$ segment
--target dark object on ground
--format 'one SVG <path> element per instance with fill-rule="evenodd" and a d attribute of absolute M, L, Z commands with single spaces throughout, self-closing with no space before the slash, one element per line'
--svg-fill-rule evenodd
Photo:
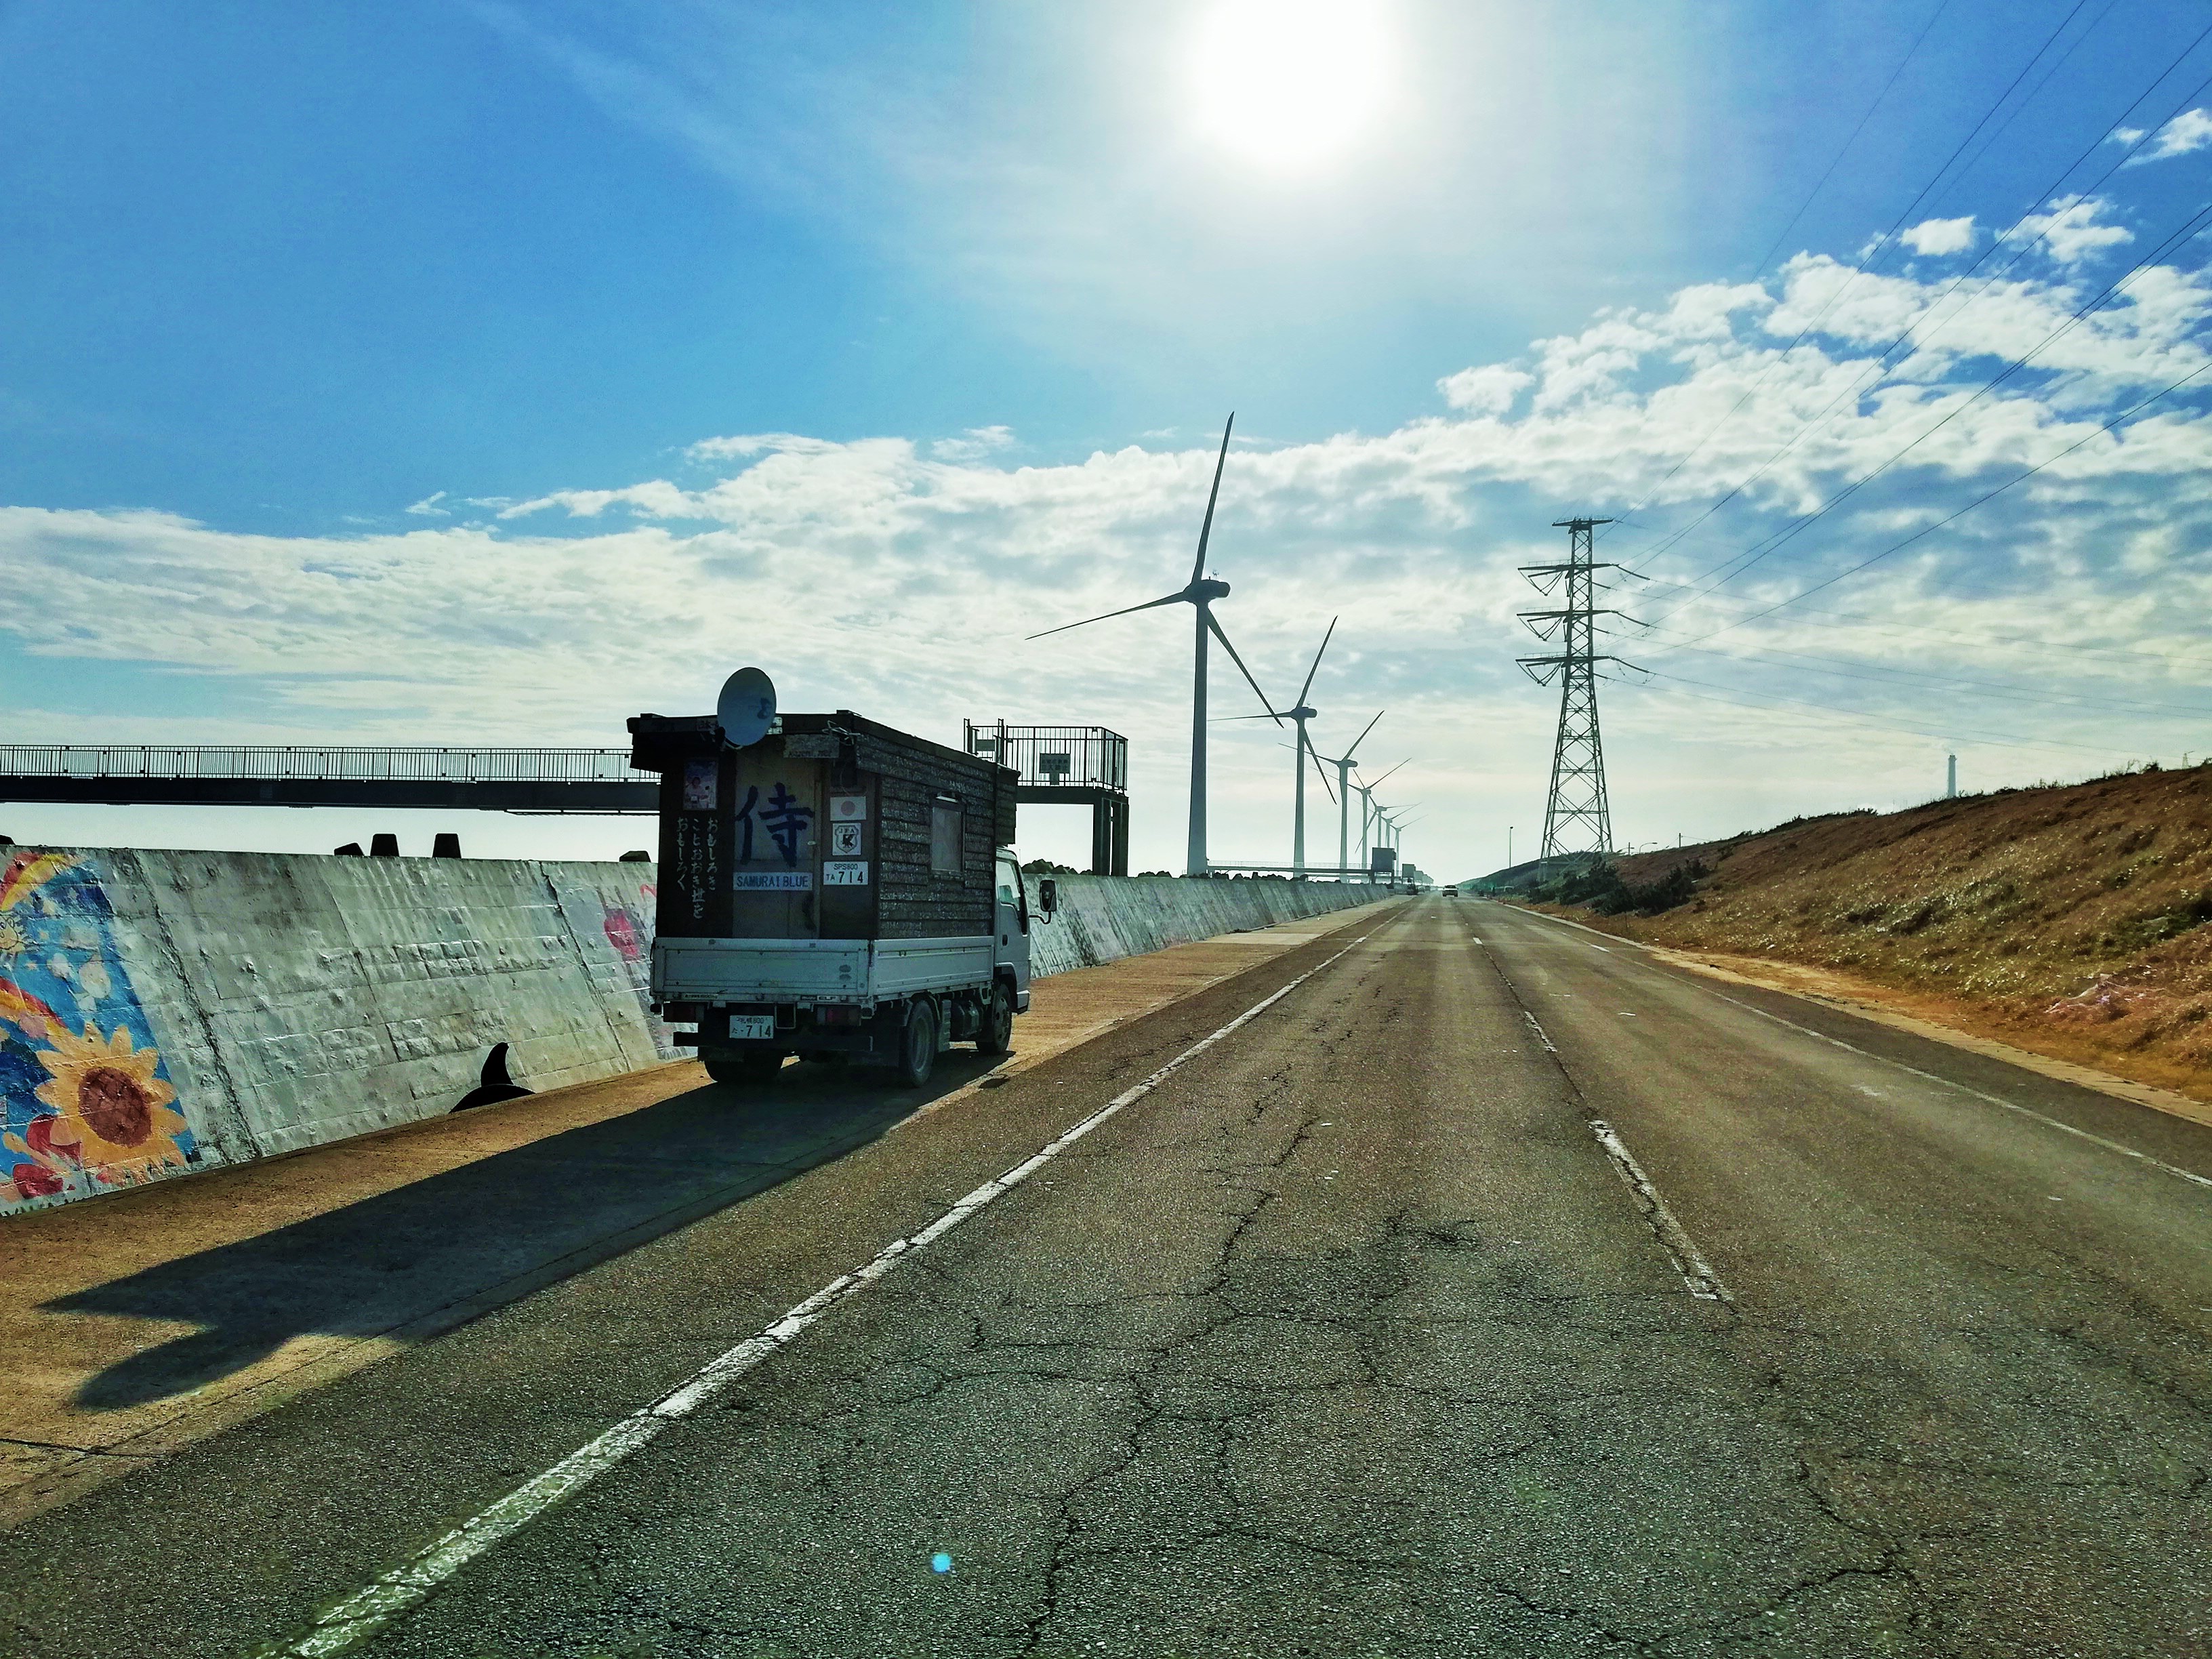
<path fill-rule="evenodd" d="M 459 838 L 457 832 L 445 831 L 434 833 L 432 857 L 458 859 L 462 857 Z"/>
<path fill-rule="evenodd" d="M 398 857 L 399 852 L 397 835 L 390 833 L 377 833 L 373 836 L 370 850 L 370 856 L 385 857 Z"/>
<path fill-rule="evenodd" d="M 459 1111 L 531 1095 L 533 1091 L 515 1083 L 509 1075 L 507 1062 L 509 1045 L 502 1041 L 494 1045 L 481 1068 L 479 1085 L 463 1097 L 452 1110 Z"/>

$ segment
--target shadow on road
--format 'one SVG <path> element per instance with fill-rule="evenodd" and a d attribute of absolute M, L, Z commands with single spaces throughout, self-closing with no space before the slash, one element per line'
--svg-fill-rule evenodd
<path fill-rule="evenodd" d="M 368 1337 L 416 1324 L 419 1334 L 464 1318 L 577 1272 L 844 1154 L 993 1067 L 973 1053 L 941 1054 L 930 1085 L 917 1091 L 887 1085 L 883 1072 L 805 1065 L 787 1067 L 773 1085 L 749 1089 L 703 1086 L 639 1110 L 540 1139 L 270 1232 L 180 1259 L 42 1304 L 47 1310 L 190 1322 L 203 1328 L 123 1359 L 88 1381 L 75 1402 L 88 1411 L 120 1410 L 196 1389 L 253 1364 L 298 1334 Z"/>

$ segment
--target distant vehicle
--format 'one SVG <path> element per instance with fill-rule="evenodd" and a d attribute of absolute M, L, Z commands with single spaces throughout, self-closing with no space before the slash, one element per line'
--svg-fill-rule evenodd
<path fill-rule="evenodd" d="M 1442 896 L 1445 897 L 1457 897 L 1458 892 L 1456 886 L 1448 886 L 1442 890 Z"/>
<path fill-rule="evenodd" d="M 1030 910 L 1014 853 L 1015 775 L 994 762 L 890 729 L 848 713 L 772 715 L 772 700 L 753 729 L 726 733 L 722 715 L 633 718 L 633 764 L 661 775 L 659 885 L 649 994 L 665 1021 L 696 1026 L 674 1041 L 694 1046 L 716 1083 L 762 1085 L 775 1078 L 787 1056 L 888 1066 L 909 1087 L 927 1082 L 937 1054 L 961 1040 L 991 1055 L 1008 1049 L 1014 1017 L 1030 1006 Z M 1041 912 L 1056 909 L 1056 883 L 1039 882 Z"/>

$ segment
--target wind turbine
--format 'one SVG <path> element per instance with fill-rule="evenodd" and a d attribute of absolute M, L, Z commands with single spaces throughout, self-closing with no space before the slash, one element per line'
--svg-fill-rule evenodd
<path fill-rule="evenodd" d="M 1363 801 L 1360 859 L 1362 866 L 1368 868 L 1371 880 L 1371 860 L 1370 854 L 1369 828 L 1370 817 L 1380 816 L 1373 802 L 1373 790 L 1407 763 L 1410 760 L 1400 762 L 1376 778 L 1372 784 L 1352 786 L 1359 790 Z"/>
<path fill-rule="evenodd" d="M 1312 748 L 1307 732 L 1307 722 L 1319 712 L 1304 702 L 1339 618 L 1333 617 L 1292 708 L 1283 711 L 1270 711 L 1270 714 L 1291 718 L 1297 729 L 1294 802 L 1293 878 L 1304 878 L 1306 872 L 1305 836 L 1306 769 L 1310 757 L 1317 773 L 1321 769 L 1320 758 Z M 1267 718 L 1270 715 L 1231 717 L 1241 720 Z M 1326 787 L 1327 774 L 1321 773 Z"/>
<path fill-rule="evenodd" d="M 1394 817 L 1389 822 L 1391 845 L 1394 850 L 1394 879 L 1404 872 L 1407 864 L 1402 853 L 1403 835 L 1406 830 L 1425 819 Z M 1401 814 L 1410 811 L 1420 803 L 1414 803 L 1411 805 L 1393 809 L 1394 813 Z"/>
<path fill-rule="evenodd" d="M 1350 772 L 1353 769 L 1357 750 L 1386 711 L 1379 711 L 1340 757 L 1316 757 L 1316 764 L 1324 762 L 1337 768 L 1338 780 L 1334 793 L 1340 807 L 1340 835 L 1339 872 L 1340 880 L 1349 867 L 1349 804 L 1354 786 L 1350 781 Z"/>
<path fill-rule="evenodd" d="M 1225 427 L 1189 581 L 1183 589 L 1163 597 L 1029 636 L 1031 641 L 1115 617 L 1179 603 L 1191 604 L 1196 612 L 1189 811 L 1187 873 L 1196 877 L 1208 872 L 1206 819 L 1207 653 L 1209 633 L 1222 643 L 1271 717 L 1280 720 L 1210 610 L 1212 603 L 1230 593 L 1231 585 L 1205 573 L 1206 555 L 1234 416 L 1232 410 Z"/>

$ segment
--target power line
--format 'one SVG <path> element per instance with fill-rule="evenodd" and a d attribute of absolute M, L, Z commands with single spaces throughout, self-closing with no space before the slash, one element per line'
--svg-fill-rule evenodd
<path fill-rule="evenodd" d="M 1661 487 L 1710 441 L 1763 386 L 1777 367 L 1815 330 L 1839 301 L 1853 280 L 1887 247 L 1928 195 L 1933 191 L 1960 153 L 2003 104 L 2021 80 L 2056 41 L 2087 3 L 2088 0 L 2076 0 L 2075 4 L 2051 34 L 2015 76 L 2014 79 L 1966 135 L 1928 182 L 1916 195 L 1893 224 L 1863 256 L 1859 264 L 1852 267 L 1850 274 L 1830 297 L 1827 301 L 1799 331 L 1790 343 L 1771 359 L 1758 380 L 1736 402 L 1675 466 L 1627 510 L 1631 514 L 1640 509 Z"/>
<path fill-rule="evenodd" d="M 2209 25 L 2157 75 L 2080 155 L 2062 169 L 2051 182 L 1965 270 L 1954 275 L 1926 310 L 1875 358 L 1874 368 L 1835 398 L 1756 468 L 1723 494 L 1694 520 L 1668 535 L 1665 540 L 1646 552 L 1647 558 L 1663 555 L 1746 489 L 1800 441 L 1819 428 L 1846 398 L 1862 398 L 1869 386 L 1886 375 L 1893 365 L 1890 360 L 1911 340 L 1923 324 L 2049 200 L 2054 200 L 2072 173 L 2115 135 L 2138 107 L 2212 34 Z M 1756 382 L 1687 455 L 1629 510 L 1639 510 L 1765 384 L 1775 370 L 1833 308 L 1853 280 L 1863 272 L 1863 265 L 1855 267 L 1813 319 L 1780 353 L 1771 358 Z M 2181 100 L 2164 119 L 2149 125 L 2104 173 L 2084 187 L 2085 191 L 2098 188 L 2212 82 L 2209 76 Z M 1930 334 L 1949 325 L 1989 289 L 1984 286 L 1941 322 Z M 1991 283 L 2009 273 L 2033 247 L 2033 243 L 2022 244 Z M 1702 580 L 1741 555 L 1732 555 L 1694 580 Z M 2100 13 L 2089 27 L 2093 29 L 2105 15 Z"/>
<path fill-rule="evenodd" d="M 1738 688 L 1724 687 L 1657 669 L 1642 669 L 1638 672 L 1680 685 L 1707 688 L 1704 692 L 1693 690 L 1682 694 L 1759 711 L 1765 705 L 1783 704 L 1809 708 L 1840 719 L 1911 734 L 1946 740 L 1965 738 L 1990 745 L 2024 749 L 2060 749 L 2107 755 L 2116 752 L 2112 746 L 2081 744 L 2057 739 L 2024 739 L 1950 726 L 1940 730 L 1904 724 L 1895 720 L 1802 699 L 1769 694 L 1741 693 Z M 1739 696 L 1717 696 L 1714 692 L 1739 692 Z M 1749 703 L 1738 700 L 1743 695 L 1757 700 Z"/>
<path fill-rule="evenodd" d="M 2033 361 L 2041 352 L 2122 290 L 2159 257 L 2191 239 L 2212 220 L 2212 204 L 2208 204 L 2121 276 L 2077 309 L 2026 355 L 2015 359 L 1873 469 L 1841 489 L 1816 508 L 1693 579 L 1699 582 L 1723 570 L 1714 587 L 1723 586 L 1772 554 L 1869 483 L 1890 470 L 1917 447 Z M 1659 617 L 1661 622 L 1698 603 L 1695 596 Z"/>
<path fill-rule="evenodd" d="M 2099 428 L 2041 463 L 1987 491 L 1946 517 L 1900 540 L 1852 566 L 1781 601 L 1698 637 L 1699 642 L 1759 619 L 1848 578 L 1926 537 L 2057 462 L 2114 428 L 2136 412 L 2212 371 L 2212 362 L 2208 362 L 2101 424 Z"/>
<path fill-rule="evenodd" d="M 1889 77 L 1820 178 L 1775 240 L 1753 273 L 1753 280 L 1763 275 L 1788 237 L 1828 181 L 1920 48 L 1938 20 L 1948 9 L 1951 0 L 1940 0 Z"/>
<path fill-rule="evenodd" d="M 1955 629 L 1939 629 L 1804 605 L 1797 620 L 1805 621 L 1810 617 L 1827 617 L 1847 627 L 1939 638 L 1952 645 L 2006 644 L 2066 651 L 2078 653 L 2115 656 L 2167 667 L 2196 665 L 2212 672 L 2212 660 L 2192 665 L 2187 659 L 2124 647 L 2087 645 L 2073 641 L 1983 632 L 1968 638 L 1960 635 Z M 1711 603 L 1750 611 L 1759 607 L 1764 600 L 1723 599 L 1710 591 L 1703 596 Z M 1686 584 L 1653 577 L 1653 586 L 1692 592 Z"/>
<path fill-rule="evenodd" d="M 2106 4 L 2089 22 L 1996 128 L 1984 138 L 1980 148 L 1961 165 L 1952 181 L 1953 187 L 1971 173 L 2002 135 L 2040 93 L 2056 74 L 2118 4 L 2120 0 L 2106 0 Z"/>
<path fill-rule="evenodd" d="M 2212 708 L 2191 708 L 2130 699 L 2103 697 L 2030 686 L 2002 684 L 1878 664 L 1855 664 L 1770 647 L 1775 657 L 1718 650 L 1686 642 L 1672 649 L 1689 650 L 1728 660 L 1860 679 L 1902 690 L 1918 690 L 1922 687 L 1901 686 L 1893 676 L 1902 676 L 1963 693 L 2004 702 L 2046 705 L 2055 702 L 2134 713 L 2183 716 L 2200 720 L 2212 719 Z M 1778 661 L 1776 656 L 1797 659 L 1796 662 Z"/>

